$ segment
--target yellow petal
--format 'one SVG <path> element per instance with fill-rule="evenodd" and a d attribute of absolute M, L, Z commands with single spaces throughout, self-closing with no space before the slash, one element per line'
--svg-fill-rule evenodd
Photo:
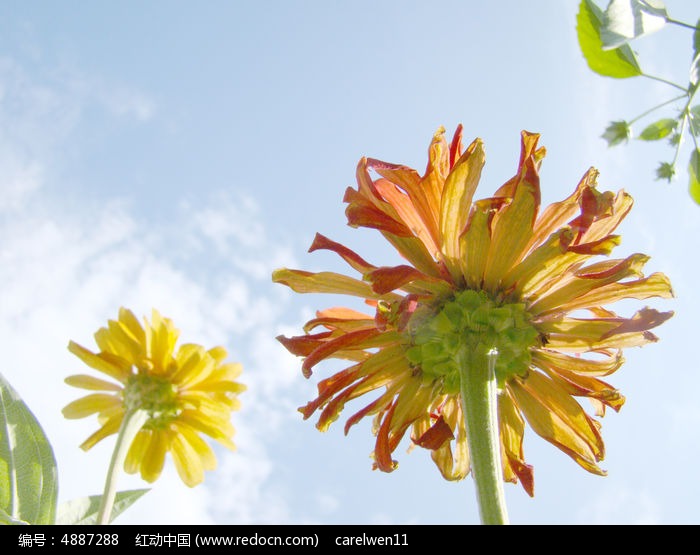
<path fill-rule="evenodd" d="M 174 435 L 171 448 L 171 452 L 176 469 L 180 477 L 188 487 L 193 487 L 204 481 L 204 470 L 202 458 L 195 448 L 185 438 L 181 432 Z"/>
<path fill-rule="evenodd" d="M 214 369 L 216 362 L 201 346 L 193 344 L 185 344 L 180 348 L 176 358 L 178 370 L 169 378 L 182 389 L 187 388 L 207 378 Z"/>
<path fill-rule="evenodd" d="M 122 399 L 118 396 L 112 394 L 100 393 L 96 393 L 85 396 L 70 403 L 62 409 L 63 416 L 68 419 L 77 419 L 86 417 L 93 414 L 111 410 L 115 408 L 123 406 Z"/>
<path fill-rule="evenodd" d="M 223 418 L 219 415 L 214 415 L 206 414 L 202 411 L 186 410 L 179 415 L 178 422 L 189 426 L 194 429 L 206 434 L 230 448 L 233 446 L 230 440 L 235 431 L 229 420 Z"/>
<path fill-rule="evenodd" d="M 70 341 L 68 347 L 69 351 L 80 358 L 85 364 L 114 378 L 124 383 L 128 377 L 131 366 L 129 362 L 117 357 L 107 355 L 107 353 L 95 354 L 75 342 Z"/>
<path fill-rule="evenodd" d="M 131 310 L 126 309 L 122 307 L 119 311 L 119 321 L 126 330 L 128 330 L 129 335 L 135 339 L 140 345 L 145 346 L 146 344 L 146 335 L 144 330 L 139 321 Z"/>
<path fill-rule="evenodd" d="M 80 445 L 80 448 L 86 451 L 93 447 L 97 443 L 103 439 L 118 432 L 124 415 L 123 412 L 121 414 L 117 414 L 108 419 L 97 432 L 94 433 Z"/>
<path fill-rule="evenodd" d="M 152 324 L 148 329 L 150 330 L 149 345 L 149 353 L 154 365 L 154 372 L 159 373 L 164 373 L 169 370 L 170 362 L 173 356 L 175 346 L 179 334 L 178 330 L 173 327 L 171 320 L 161 317 L 159 313 L 154 309 L 152 312 Z"/>
<path fill-rule="evenodd" d="M 69 376 L 64 380 L 66 384 L 76 387 L 91 390 L 100 391 L 104 390 L 117 392 L 122 390 L 124 386 L 99 379 L 89 375 L 79 374 L 81 375 L 75 375 Z"/>
<path fill-rule="evenodd" d="M 223 362 L 227 358 L 228 354 L 227 350 L 222 346 L 217 346 L 206 351 L 219 363 Z"/>
<path fill-rule="evenodd" d="M 170 433 L 167 431 L 159 431 L 154 432 L 143 456 L 140 466 L 141 475 L 143 479 L 150 483 L 154 482 L 161 474 L 164 464 L 166 454 L 170 447 Z"/>
<path fill-rule="evenodd" d="M 133 364 L 137 363 L 146 355 L 144 343 L 139 342 L 137 338 L 133 336 L 129 328 L 119 321 L 109 320 L 108 327 L 113 353 L 129 361 Z"/>
<path fill-rule="evenodd" d="M 139 471 L 141 464 L 145 457 L 152 439 L 153 431 L 147 429 L 141 428 L 138 432 L 129 448 L 124 464 L 124 471 L 130 474 L 133 474 Z"/>

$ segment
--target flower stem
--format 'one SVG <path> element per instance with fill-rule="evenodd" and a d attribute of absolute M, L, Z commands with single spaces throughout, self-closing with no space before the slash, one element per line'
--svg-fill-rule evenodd
<path fill-rule="evenodd" d="M 496 349 L 491 349 L 486 356 L 486 365 L 482 359 L 475 364 L 463 364 L 461 371 L 461 394 L 471 461 L 471 470 L 475 483 L 482 524 L 508 524 L 508 519 L 504 493 L 497 411 L 497 389 L 495 371 L 495 364 L 498 353 Z"/>
<path fill-rule="evenodd" d="M 148 416 L 147 412 L 143 410 L 134 410 L 126 413 L 120 427 L 108 471 L 97 520 L 97 524 L 103 525 L 110 523 L 116 492 L 116 485 L 119 469 L 123 467 L 126 456 L 135 436 L 147 420 Z"/>

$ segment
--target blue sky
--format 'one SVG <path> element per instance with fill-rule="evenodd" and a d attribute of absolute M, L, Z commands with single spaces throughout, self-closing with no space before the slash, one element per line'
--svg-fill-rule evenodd
<path fill-rule="evenodd" d="M 660 342 L 626 353 L 627 364 L 609 380 L 627 396 L 626 406 L 602 419 L 608 477 L 593 476 L 528 430 L 524 454 L 535 469 L 535 498 L 529 498 L 519 486 L 505 484 L 513 524 L 697 523 L 699 485 L 692 477 L 700 452 L 700 410 L 695 393 L 700 384 L 696 352 L 698 297 L 695 282 L 700 266 L 692 248 L 700 230 L 700 209 L 687 196 L 686 148 L 677 180 L 669 184 L 652 179 L 658 162 L 672 156 L 666 145 L 636 142 L 612 149 L 599 137 L 610 120 L 630 118 L 675 93 L 648 80 L 610 80 L 590 72 L 579 52 L 575 32 L 575 0 L 464 2 L 183 1 L 22 3 L 0 0 L 0 331 L 4 374 L 34 411 L 54 446 L 59 467 L 61 501 L 101 492 L 112 443 L 105 441 L 86 454 L 77 447 L 97 425 L 91 420 L 65 422 L 59 410 L 80 394 L 62 383 L 65 376 L 84 370 L 66 348 L 70 339 L 92 348 L 92 334 L 124 305 L 143 316 L 154 307 L 174 320 L 184 340 L 228 347 L 230 358 L 244 364 L 242 410 L 234 415 L 238 452 L 219 451 L 219 468 L 193 491 L 183 486 L 170 464 L 152 490 L 117 521 L 121 523 L 320 524 L 469 524 L 479 522 L 472 481 L 445 483 L 425 451 L 398 449 L 399 470 L 389 475 L 372 471 L 369 456 L 373 443 L 368 421 L 343 435 L 341 422 L 322 435 L 295 410 L 315 396 L 315 379 L 304 380 L 297 361 L 273 338 L 297 333 L 314 310 L 344 302 L 327 296 L 301 296 L 269 280 L 275 267 L 346 270 L 331 253 L 306 253 L 316 231 L 357 250 L 368 262 L 389 263 L 398 257 L 376 234 L 347 227 L 342 200 L 345 187 L 353 186 L 356 162 L 364 155 L 425 169 L 429 139 L 441 124 L 449 134 L 462 122 L 466 141 L 483 138 L 488 158 L 477 195 L 488 196 L 516 170 L 521 129 L 539 133 L 548 153 L 541 172 L 544 204 L 565 197 L 591 165 L 601 170 L 600 189 L 631 192 L 636 205 L 622 226 L 623 242 L 614 255 L 651 254 L 646 272 L 663 271 L 673 280 L 676 300 L 646 303 L 677 314 L 657 331 Z M 635 44 L 645 71 L 685 81 L 690 51 L 690 32 L 666 29 Z M 692 23 L 698 16 L 693 1 L 667 1 L 670 15 Z M 120 489 L 145 486 L 137 477 L 123 476 Z"/>

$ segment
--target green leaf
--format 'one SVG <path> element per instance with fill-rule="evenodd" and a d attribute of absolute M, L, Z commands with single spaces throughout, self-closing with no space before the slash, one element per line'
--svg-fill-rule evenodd
<path fill-rule="evenodd" d="M 0 508 L 10 519 L 38 525 L 47 524 L 54 524 L 57 499 L 58 481 L 56 464 L 52 448 L 41 427 L 32 413 L 0 373 Z"/>
<path fill-rule="evenodd" d="M 590 69 L 601 75 L 616 78 L 628 78 L 643 75 L 632 49 L 627 44 L 612 50 L 603 50 L 603 43 L 601 37 L 601 29 L 603 18 L 603 12 L 590 0 L 581 0 L 577 17 L 577 34 L 579 45 Z"/>
<path fill-rule="evenodd" d="M 689 184 L 689 193 L 695 202 L 700 205 L 700 148 L 695 148 L 691 154 L 689 164 L 688 171 L 690 179 Z"/>
<path fill-rule="evenodd" d="M 641 133 L 638 138 L 647 141 L 652 141 L 659 140 L 674 132 L 678 124 L 678 120 L 671 118 L 666 118 L 657 121 L 647 126 Z"/>
<path fill-rule="evenodd" d="M 689 128 L 692 135 L 697 138 L 700 138 L 700 105 L 697 105 L 689 110 Z"/>
<path fill-rule="evenodd" d="M 13 518 L 0 508 L 0 525 L 29 525 L 29 523 L 24 521 Z"/>
<path fill-rule="evenodd" d="M 58 509 L 58 515 L 56 520 L 56 524 L 77 525 L 89 525 L 96 524 L 101 502 L 102 495 L 95 495 L 77 499 L 61 504 Z M 151 489 L 138 489 L 136 490 L 129 490 L 116 493 L 115 500 L 112 511 L 111 520 L 113 520 L 122 513 L 147 492 Z"/>
<path fill-rule="evenodd" d="M 614 121 L 609 124 L 602 136 L 607 142 L 609 147 L 614 146 L 623 142 L 627 142 L 631 136 L 631 129 L 628 123 L 623 120 L 618 121 Z"/>
<path fill-rule="evenodd" d="M 604 14 L 600 32 L 604 51 L 614 49 L 633 39 L 658 31 L 666 24 L 668 16 L 664 3 L 658 0 L 611 0 Z"/>

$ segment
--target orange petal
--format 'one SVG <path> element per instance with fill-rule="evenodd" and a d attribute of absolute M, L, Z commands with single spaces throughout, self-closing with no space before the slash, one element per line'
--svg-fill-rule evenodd
<path fill-rule="evenodd" d="M 507 385 L 528 422 L 535 432 L 570 456 L 581 466 L 590 472 L 601 475 L 606 473 L 595 464 L 604 457 L 604 445 L 597 427 L 594 422 L 571 396 L 546 377 L 536 372 L 530 372 L 525 379 L 515 378 L 509 381 Z"/>
<path fill-rule="evenodd" d="M 372 299 L 400 300 L 399 295 L 385 295 L 374 292 L 370 284 L 361 281 L 344 275 L 331 272 L 320 272 L 316 273 L 299 270 L 292 270 L 284 268 L 273 271 L 272 282 L 285 284 L 297 293 L 326 293 L 343 294 Z"/>
<path fill-rule="evenodd" d="M 388 232 L 398 236 L 409 237 L 413 236 L 412 232 L 407 226 L 400 221 L 388 215 L 384 212 L 368 201 L 355 190 L 348 188 L 344 198 L 344 202 L 348 203 L 345 212 L 348 222 L 351 227 L 364 227 Z"/>
<path fill-rule="evenodd" d="M 419 437 L 412 441 L 418 445 L 424 448 L 432 450 L 437 450 L 447 441 L 449 442 L 455 438 L 451 428 L 447 424 L 441 415 L 430 428 Z"/>
<path fill-rule="evenodd" d="M 634 254 L 623 260 L 612 260 L 590 265 L 576 272 L 570 281 L 564 283 L 559 287 L 554 286 L 529 306 L 529 310 L 534 314 L 543 314 L 549 311 L 561 311 L 561 307 L 575 299 L 599 287 L 616 282 L 631 276 L 639 276 L 644 265 L 650 257 L 640 254 Z"/>
<path fill-rule="evenodd" d="M 435 239 L 432 235 L 433 231 L 416 208 L 413 203 L 412 199 L 398 188 L 394 183 L 385 179 L 380 179 L 375 182 L 375 186 L 384 199 L 396 210 L 401 221 L 407 228 L 411 230 L 412 234 L 419 239 L 430 253 L 437 253 L 439 250 Z"/>
<path fill-rule="evenodd" d="M 311 376 L 311 369 L 320 361 L 331 356 L 338 351 L 344 350 L 349 348 L 364 349 L 367 342 L 381 334 L 379 330 L 372 328 L 347 333 L 326 342 L 318 346 L 307 356 L 302 365 L 302 371 L 305 377 Z"/>
<path fill-rule="evenodd" d="M 466 227 L 473 197 L 478 185 L 483 167 L 485 163 L 485 153 L 481 139 L 476 139 L 470 145 L 462 156 L 454 165 L 446 180 L 441 201 L 440 216 L 440 242 L 449 269 L 453 279 L 457 280 L 461 272 L 459 263 L 460 253 L 459 236 Z"/>
<path fill-rule="evenodd" d="M 607 332 L 603 335 L 602 339 L 606 339 L 615 335 L 626 334 L 645 331 L 660 325 L 669 319 L 674 315 L 674 311 L 662 312 L 646 307 L 636 312 L 630 319 L 624 319 L 619 326 Z"/>
<path fill-rule="evenodd" d="M 521 258 L 532 234 L 533 225 L 536 217 L 540 202 L 539 177 L 534 169 L 526 173 L 522 181 L 517 183 L 511 202 L 495 213 L 492 224 L 491 241 L 486 265 L 484 269 L 484 286 L 486 290 L 494 292 L 501 287 L 501 279 Z M 528 161 L 525 168 L 530 168 L 534 162 Z"/>
<path fill-rule="evenodd" d="M 655 273 L 646 278 L 624 282 L 615 282 L 600 286 L 565 303 L 560 306 L 561 310 L 569 312 L 576 309 L 605 305 L 627 298 L 632 298 L 641 300 L 653 297 L 670 298 L 674 296 L 669 278 L 661 273 Z"/>
<path fill-rule="evenodd" d="M 529 250 L 540 244 L 553 233 L 565 226 L 570 219 L 580 210 L 580 201 L 584 190 L 591 187 L 595 187 L 598 175 L 598 171 L 591 167 L 584 175 L 578 184 L 574 192 L 569 197 L 562 201 L 553 203 L 547 206 L 542 212 L 535 225 L 528 249 Z"/>
<path fill-rule="evenodd" d="M 524 422 L 509 393 L 506 389 L 498 398 L 499 427 L 501 444 L 504 455 L 504 479 L 515 482 L 519 479 L 524 489 L 530 496 L 534 496 L 534 479 L 533 468 L 525 463 L 523 451 Z"/>
<path fill-rule="evenodd" d="M 461 270 L 466 281 L 467 287 L 480 289 L 483 284 L 483 276 L 487 261 L 491 242 L 491 237 L 490 233 L 492 220 L 496 211 L 503 203 L 502 199 L 485 199 L 474 202 L 465 229 L 460 238 L 460 246 L 461 254 L 460 258 Z"/>
<path fill-rule="evenodd" d="M 363 259 L 355 252 L 339 243 L 335 242 L 317 232 L 308 252 L 313 252 L 317 250 L 329 250 L 334 252 L 343 258 L 349 265 L 362 274 L 364 274 L 376 268 L 376 266 L 370 264 Z"/>

